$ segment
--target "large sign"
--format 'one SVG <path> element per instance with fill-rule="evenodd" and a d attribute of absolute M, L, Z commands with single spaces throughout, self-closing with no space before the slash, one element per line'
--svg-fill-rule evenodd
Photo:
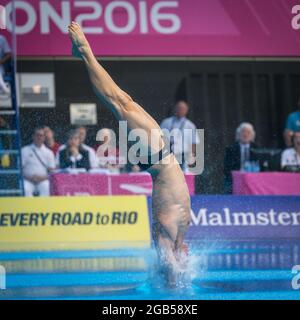
<path fill-rule="evenodd" d="M 56 250 L 122 248 L 131 247 L 150 247 L 150 236 L 147 203 L 146 198 L 142 196 L 124 197 L 78 197 L 68 198 L 64 197 L 42 198 L 0 198 L 0 251 L 41 250 Z"/>
<path fill-rule="evenodd" d="M 148 214 L 151 220 L 151 197 L 148 198 L 148 208 L 145 196 L 117 196 L 109 197 L 104 196 L 100 197 L 71 197 L 33 198 L 0 198 L 0 251 L 78 249 L 98 249 L 113 248 L 150 247 L 151 240 Z M 213 240 L 272 239 L 300 239 L 300 197 L 254 196 L 192 196 L 191 224 L 186 238 L 190 240 Z"/>
<path fill-rule="evenodd" d="M 247 239 L 271 239 L 300 238 L 300 197 L 288 196 L 284 197 L 274 196 L 196 196 L 192 198 L 192 219 L 191 226 L 188 233 L 188 238 L 193 239 L 211 239 L 215 240 L 230 239 L 234 240 Z"/>
<path fill-rule="evenodd" d="M 15 32 L 18 36 L 18 54 L 22 56 L 70 56 L 71 49 L 67 33 L 67 26 L 73 19 L 81 24 L 96 54 L 103 56 L 300 56 L 300 7 L 297 0 L 274 0 L 270 1 L 252 0 L 166 0 L 93 0 L 89 1 L 75 0 L 46 0 L 42 1 L 32 0 L 19 0 L 14 2 L 17 12 Z M 11 0 L 2 0 L 6 10 L 6 28 L 4 32 L 9 38 L 13 29 L 12 14 L 13 6 Z"/>
<path fill-rule="evenodd" d="M 191 197 L 191 224 L 186 235 L 186 240 L 226 240 L 275 239 L 300 239 L 300 197 L 292 196 L 195 196 Z M 149 213 L 151 217 L 151 197 L 148 198 Z"/>

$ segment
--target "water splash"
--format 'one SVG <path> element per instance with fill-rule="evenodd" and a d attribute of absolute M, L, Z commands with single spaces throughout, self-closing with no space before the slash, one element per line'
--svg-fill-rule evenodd
<path fill-rule="evenodd" d="M 180 293 L 181 289 L 186 293 L 193 288 L 193 281 L 203 277 L 207 269 L 207 262 L 208 260 L 207 255 L 207 251 L 200 252 L 198 248 L 193 248 L 192 245 L 189 249 L 189 255 L 182 254 L 179 258 L 180 262 L 177 267 L 175 284 L 170 288 L 167 284 L 165 276 L 161 271 L 160 267 L 158 263 L 157 255 L 154 253 L 150 263 L 148 264 L 149 268 L 149 282 L 152 289 L 167 291 L 169 291 Z"/>
<path fill-rule="evenodd" d="M 189 255 L 181 258 L 186 261 L 184 262 L 185 266 L 182 270 L 181 275 L 178 280 L 178 287 L 181 288 L 191 288 L 193 284 L 193 281 L 200 278 L 203 278 L 206 272 L 208 267 L 207 263 L 208 259 L 208 255 L 207 251 L 202 251 L 197 248 L 190 246 L 189 251 Z"/>

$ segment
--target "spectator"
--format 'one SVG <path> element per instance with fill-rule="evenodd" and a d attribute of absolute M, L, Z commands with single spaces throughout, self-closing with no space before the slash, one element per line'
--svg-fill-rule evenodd
<path fill-rule="evenodd" d="M 288 170 L 288 167 L 291 166 L 295 166 L 300 167 L 300 132 L 295 132 L 292 138 L 293 147 L 285 150 L 282 154 L 281 161 L 281 165 L 282 169 Z"/>
<path fill-rule="evenodd" d="M 161 126 L 162 129 L 167 129 L 170 134 L 167 137 L 170 139 L 171 149 L 174 154 L 181 165 L 182 169 L 187 169 L 188 165 L 186 160 L 190 159 L 190 155 L 195 156 L 196 152 L 196 145 L 199 144 L 199 137 L 196 131 L 196 127 L 191 121 L 187 119 L 187 116 L 189 109 L 187 102 L 183 101 L 178 101 L 175 105 L 175 111 L 173 116 L 162 121 Z M 178 129 L 176 134 L 172 136 L 172 130 Z M 184 130 L 189 129 L 188 132 Z"/>
<path fill-rule="evenodd" d="M 92 168 L 97 168 L 98 166 L 98 162 L 95 151 L 85 143 L 87 135 L 87 131 L 86 127 L 82 126 L 77 128 L 77 131 L 79 134 L 81 145 L 81 146 L 83 149 L 88 151 L 90 159 L 91 167 Z"/>
<path fill-rule="evenodd" d="M 300 132 L 300 97 L 297 104 L 299 110 L 290 114 L 287 119 L 284 133 L 284 137 L 285 143 L 287 147 L 293 147 L 292 138 L 295 132 Z"/>
<path fill-rule="evenodd" d="M 97 134 L 96 140 L 99 141 L 99 145 L 95 146 L 96 152 L 97 157 L 99 161 L 100 168 L 102 168 L 114 171 L 120 171 L 120 169 L 124 167 L 124 165 L 120 165 L 119 162 L 119 150 L 116 146 L 116 139 L 115 134 L 112 130 L 105 128 L 100 130 L 99 130 Z"/>
<path fill-rule="evenodd" d="M 87 150 L 82 147 L 79 132 L 76 130 L 69 131 L 67 145 L 58 152 L 57 159 L 57 164 L 59 168 L 64 169 L 83 169 L 90 170 L 91 164 L 88 150 Z"/>
<path fill-rule="evenodd" d="M 6 94 L 10 94 L 10 90 L 9 89 L 5 83 L 3 78 L 5 74 L 5 70 L 4 65 L 11 57 L 11 50 L 9 46 L 7 41 L 4 36 L 0 35 L 0 89 Z"/>
<path fill-rule="evenodd" d="M 224 183 L 225 193 L 232 193 L 232 179 L 231 172 L 234 171 L 241 170 L 244 166 L 245 162 L 250 161 L 256 161 L 257 159 L 255 155 L 252 151 L 253 149 L 257 148 L 257 146 L 254 141 L 255 141 L 255 131 L 253 125 L 249 123 L 243 123 L 236 129 L 236 142 L 232 145 L 228 146 L 225 151 L 224 166 L 224 174 L 225 178 Z"/>
<path fill-rule="evenodd" d="M 55 158 L 53 152 L 46 147 L 44 143 L 45 139 L 44 128 L 35 128 L 33 136 L 33 143 L 29 145 L 22 148 L 22 163 L 24 179 L 24 183 L 25 195 L 28 196 L 38 195 L 43 196 L 49 196 L 49 184 L 48 175 L 51 171 L 55 169 Z"/>
<path fill-rule="evenodd" d="M 59 149 L 60 145 L 59 143 L 55 141 L 55 136 L 54 132 L 50 127 L 46 126 L 44 127 L 45 139 L 45 145 L 56 155 Z"/>
<path fill-rule="evenodd" d="M 97 159 L 95 151 L 92 148 L 85 144 L 86 136 L 87 136 L 87 132 L 86 128 L 82 126 L 83 127 L 78 127 L 78 128 L 72 131 L 75 135 L 75 132 L 79 134 L 78 135 L 80 142 L 80 148 L 88 152 L 89 159 L 90 169 L 97 168 L 98 166 L 98 159 Z M 63 150 L 68 146 L 65 145 L 59 146 L 58 153 Z"/>

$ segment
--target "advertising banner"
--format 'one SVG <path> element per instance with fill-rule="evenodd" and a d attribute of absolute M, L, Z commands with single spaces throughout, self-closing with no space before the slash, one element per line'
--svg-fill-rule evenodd
<path fill-rule="evenodd" d="M 300 197 L 288 196 L 284 197 L 272 196 L 196 196 L 192 198 L 192 222 L 188 234 L 188 238 L 195 239 L 230 239 L 234 240 L 247 239 L 287 239 L 300 238 Z"/>
<path fill-rule="evenodd" d="M 300 239 L 300 197 L 294 196 L 193 196 L 191 199 L 191 224 L 186 236 L 186 240 L 234 240 L 238 241 L 242 240 L 277 239 Z M 151 198 L 148 198 L 149 214 L 151 217 Z"/>
<path fill-rule="evenodd" d="M 145 196 L 117 197 L 87 197 L 17 198 L 0 198 L 0 252 L 11 251 L 50 250 L 95 249 L 138 247 L 145 248 L 150 246 L 150 240 L 149 223 L 147 211 L 147 202 Z"/>
<path fill-rule="evenodd" d="M 58 1 L 54 0 L 39 1 L 35 0 L 19 0 L 14 2 L 17 10 L 16 25 L 15 29 L 18 41 L 18 55 L 23 56 L 71 56 L 71 47 L 67 33 L 67 26 L 73 19 L 81 24 L 96 55 L 101 56 L 300 56 L 300 11 L 299 0 L 274 0 L 270 1 L 252 0 L 167 0 L 124 0 L 120 1 L 110 0 L 95 0 L 91 1 L 73 0 Z M 10 39 L 9 33 L 13 31 L 12 15 L 13 5 L 11 0 L 2 0 L 1 3 L 6 12 L 6 21 L 0 22 L 3 34 Z"/>

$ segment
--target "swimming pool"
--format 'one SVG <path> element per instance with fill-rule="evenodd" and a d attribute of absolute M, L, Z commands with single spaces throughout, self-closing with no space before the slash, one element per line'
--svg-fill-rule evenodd
<path fill-rule="evenodd" d="M 299 241 L 284 240 L 272 241 L 215 241 L 194 241 L 189 243 L 191 256 L 188 273 L 190 277 L 185 286 L 170 290 L 159 286 L 159 281 L 155 275 L 155 250 L 128 249 L 123 250 L 81 251 L 57 252 L 0 254 L 0 263 L 6 267 L 6 290 L 0 290 L 0 299 L 7 299 L 13 298 L 22 299 L 109 299 L 114 300 L 181 299 L 199 299 L 203 300 L 212 299 L 300 299 L 300 290 L 293 289 L 292 282 L 296 275 L 292 273 L 293 266 L 300 264 L 300 246 Z"/>

